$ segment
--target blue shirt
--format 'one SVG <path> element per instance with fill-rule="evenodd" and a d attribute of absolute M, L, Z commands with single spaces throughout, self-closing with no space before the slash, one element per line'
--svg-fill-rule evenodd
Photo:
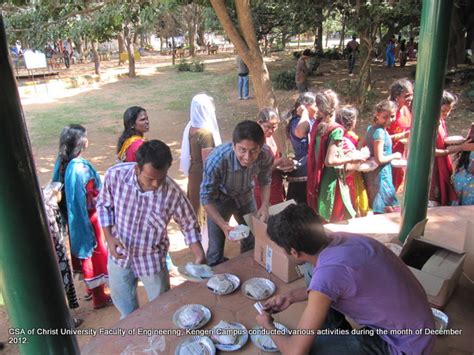
<path fill-rule="evenodd" d="M 228 142 L 220 145 L 211 152 L 205 163 L 203 178 L 200 189 L 200 201 L 202 205 L 211 204 L 227 196 L 234 200 L 238 207 L 246 205 L 254 199 L 253 193 L 254 181 L 256 177 L 261 186 L 269 185 L 271 182 L 271 176 L 273 161 L 273 156 L 269 147 L 264 145 L 254 163 L 247 167 L 243 167 L 239 162 L 233 149 L 232 143 Z"/>

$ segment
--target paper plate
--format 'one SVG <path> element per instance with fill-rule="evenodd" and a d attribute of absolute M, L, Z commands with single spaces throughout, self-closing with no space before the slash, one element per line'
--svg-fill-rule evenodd
<path fill-rule="evenodd" d="M 449 318 L 445 313 L 437 309 L 432 307 L 431 309 L 435 322 L 435 326 L 436 330 L 443 330 L 447 329 Z"/>
<path fill-rule="evenodd" d="M 397 168 L 402 168 L 407 166 L 407 160 L 403 159 L 393 159 L 391 162 L 392 167 Z"/>
<path fill-rule="evenodd" d="M 403 138 L 399 140 L 399 142 L 405 145 L 407 145 L 409 142 L 408 138 Z"/>
<path fill-rule="evenodd" d="M 215 294 L 220 295 L 226 295 L 231 293 L 235 291 L 240 285 L 240 279 L 235 275 L 228 273 L 224 273 L 226 274 L 217 274 L 212 277 L 208 280 L 207 285 L 208 289 Z M 209 287 L 209 282 L 215 278 L 219 278 L 217 277 L 223 277 L 227 280 L 231 282 L 232 286 L 231 288 L 223 292 L 220 292 Z"/>
<path fill-rule="evenodd" d="M 366 161 L 361 163 L 360 163 L 357 169 L 358 171 L 363 172 L 369 172 L 375 170 L 378 166 L 374 159 L 370 159 Z"/>
<path fill-rule="evenodd" d="M 257 332 L 263 330 L 263 328 L 259 326 L 255 326 L 257 327 L 254 327 L 250 337 L 253 344 L 260 349 L 266 352 L 277 352 L 280 350 L 276 347 L 276 343 L 274 347 L 265 347 L 263 343 L 263 339 L 268 338 L 272 339 L 270 335 L 260 334 Z M 285 332 L 285 333 L 289 331 L 288 330 L 284 325 L 275 322 L 274 324 L 276 328 Z"/>
<path fill-rule="evenodd" d="M 176 326 L 182 329 L 197 329 L 201 328 L 208 323 L 211 318 L 211 311 L 206 307 L 202 305 L 198 304 L 189 304 L 181 307 L 174 313 L 173 317 L 173 321 Z M 182 325 L 179 317 L 180 313 L 189 307 L 195 307 L 199 309 L 203 312 L 203 318 L 196 324 L 190 327 L 186 327 Z"/>
<path fill-rule="evenodd" d="M 242 285 L 242 291 L 246 297 L 247 297 L 253 300 L 257 300 L 258 301 L 267 299 L 275 293 L 276 287 L 274 283 L 270 280 L 265 278 L 252 278 L 248 280 Z M 247 288 L 252 287 L 252 285 L 256 285 L 256 287 L 260 287 L 264 289 L 265 289 L 264 295 L 261 296 L 263 297 L 258 298 L 253 296 L 250 292 L 248 292 Z"/>
<path fill-rule="evenodd" d="M 216 348 L 221 351 L 235 351 L 241 349 L 247 342 L 249 337 L 248 332 L 244 325 L 241 324 L 236 322 L 227 322 L 230 324 L 242 334 L 237 335 L 237 342 L 238 343 L 226 345 L 228 344 L 222 344 L 217 341 L 214 336 L 211 336 L 212 341 L 213 341 Z M 212 328 L 213 332 L 217 332 L 217 325 Z"/>
<path fill-rule="evenodd" d="M 196 282 L 201 282 L 208 279 L 213 276 L 213 272 L 212 270 L 212 275 L 208 277 L 201 277 L 195 276 L 191 274 L 186 270 L 185 266 L 178 266 L 178 270 L 179 274 L 189 281 Z"/>
<path fill-rule="evenodd" d="M 462 144 L 465 140 L 465 138 L 461 136 L 450 136 L 446 138 L 445 137 L 444 143 L 448 145 L 457 145 Z"/>
<path fill-rule="evenodd" d="M 250 232 L 250 228 L 246 225 L 243 224 L 239 225 L 231 231 L 229 233 L 229 239 L 233 241 L 235 241 L 247 238 L 248 237 Z"/>
<path fill-rule="evenodd" d="M 190 344 L 196 344 L 192 346 L 193 350 L 197 353 L 205 355 L 215 355 L 216 349 L 213 342 L 209 337 L 203 336 L 195 336 L 186 339 L 179 344 L 178 345 L 175 351 L 175 355 L 182 355 L 191 353 L 188 350 L 186 353 L 186 347 Z"/>

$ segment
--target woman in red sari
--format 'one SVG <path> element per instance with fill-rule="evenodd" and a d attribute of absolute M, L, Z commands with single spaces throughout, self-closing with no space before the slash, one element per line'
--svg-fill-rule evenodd
<path fill-rule="evenodd" d="M 282 171 L 289 171 L 293 170 L 294 164 L 292 160 L 282 156 L 273 137 L 273 135 L 277 128 L 280 121 L 278 114 L 272 108 L 264 108 L 259 113 L 257 117 L 257 122 L 261 127 L 264 133 L 266 139 L 266 143 L 270 148 L 274 157 L 274 162 L 272 167 L 272 171 L 270 193 L 270 205 L 278 204 L 285 200 L 285 192 L 282 177 Z M 261 205 L 261 199 L 260 186 L 257 179 L 255 179 L 255 183 L 254 194 L 257 206 L 257 210 Z"/>
<path fill-rule="evenodd" d="M 321 215 L 324 220 L 328 222 L 333 222 L 343 220 L 355 216 L 355 212 L 351 203 L 349 190 L 345 182 L 344 169 L 344 165 L 353 159 L 342 155 L 342 141 L 344 133 L 344 128 L 335 121 L 335 114 L 339 105 L 339 101 L 336 93 L 330 89 L 316 94 L 317 120 L 311 129 L 308 156 L 308 164 L 307 199 L 308 205 Z"/>
<path fill-rule="evenodd" d="M 392 139 L 392 149 L 393 153 L 398 152 L 405 158 L 405 146 L 401 139 L 408 137 L 411 126 L 412 120 L 411 105 L 413 97 L 413 84 L 407 79 L 400 79 L 393 83 L 390 88 L 390 100 L 396 102 L 398 106 L 395 120 L 387 129 Z M 397 169 L 393 169 L 393 174 L 392 178 L 395 189 L 397 191 L 404 181 L 405 169 L 401 168 Z"/>
<path fill-rule="evenodd" d="M 444 90 L 443 94 L 440 113 L 440 120 L 437 133 L 435 155 L 432 173 L 429 200 L 431 205 L 437 205 L 446 206 L 454 204 L 457 200 L 456 192 L 452 183 L 453 166 L 450 154 L 456 153 L 464 150 L 465 144 L 447 146 L 444 141 L 448 135 L 446 120 L 454 106 L 457 104 L 458 98 L 454 95 Z"/>

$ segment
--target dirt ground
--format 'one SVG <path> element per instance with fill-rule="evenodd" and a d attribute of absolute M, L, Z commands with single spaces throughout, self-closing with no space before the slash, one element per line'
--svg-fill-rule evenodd
<path fill-rule="evenodd" d="M 49 181 L 57 152 L 57 143 L 61 125 L 49 127 L 44 121 L 66 118 L 66 123 L 76 121 L 84 124 L 88 130 L 90 145 L 84 156 L 92 162 L 101 174 L 115 162 L 115 145 L 122 128 L 121 116 L 126 108 L 133 105 L 140 105 L 147 109 L 150 119 L 150 131 L 146 137 L 161 139 L 172 147 L 174 162 L 169 174 L 185 188 L 186 180 L 177 169 L 183 129 L 189 118 L 189 106 L 192 96 L 205 90 L 215 97 L 217 115 L 223 141 L 229 141 L 234 124 L 243 119 L 254 119 L 258 108 L 251 88 L 251 100 L 243 101 L 237 99 L 234 57 L 230 53 L 201 57 L 207 61 L 205 74 L 181 74 L 168 67 L 171 58 L 157 55 L 151 55 L 142 59 L 137 68 L 140 78 L 134 80 L 120 76 L 128 70 L 126 66 L 118 67 L 116 61 L 104 62 L 101 69 L 108 74 L 116 74 L 118 81 L 67 90 L 50 94 L 54 99 L 23 97 L 24 109 L 41 186 Z M 333 88 L 342 94 L 341 101 L 347 103 L 345 97 L 355 79 L 348 76 L 345 61 L 324 61 L 318 70 L 318 74 L 310 79 L 313 92 L 325 88 Z M 82 299 L 85 293 L 82 281 L 76 280 L 76 289 L 81 299 L 79 309 L 72 312 L 72 316 L 84 319 L 83 328 L 108 327 L 118 321 L 119 315 L 113 306 L 93 311 L 91 303 Z M 370 98 L 373 103 L 388 96 L 388 86 L 395 78 L 410 77 L 414 62 L 405 68 L 386 69 L 378 62 L 374 67 L 374 86 L 377 96 Z M 465 134 L 474 120 L 474 114 L 467 107 L 471 105 L 461 96 L 461 101 L 449 121 L 450 134 Z M 171 255 L 175 265 L 182 265 L 192 257 L 175 225 L 170 225 Z M 296 91 L 276 91 L 280 113 L 290 110 L 297 95 Z M 66 80 L 70 76 L 93 75 L 93 63 L 74 65 L 69 71 L 61 70 L 60 77 Z M 268 64 L 271 72 L 290 67 L 296 63 L 289 55 L 268 58 Z M 0 306 L 0 341 L 6 341 L 8 337 L 8 317 L 4 306 Z M 372 116 L 368 111 L 361 114 L 357 130 L 363 132 Z M 15 355 L 19 350 L 14 346 L 8 344 L 2 353 Z M 230 256 L 237 254 L 237 245 L 227 245 L 226 253 Z M 143 287 L 139 287 L 139 295 L 141 303 L 147 302 Z M 179 277 L 172 277 L 172 285 L 176 286 L 185 280 Z M 452 90 L 459 94 L 464 88 L 453 83 Z M 78 339 L 81 346 L 90 338 L 83 336 Z"/>

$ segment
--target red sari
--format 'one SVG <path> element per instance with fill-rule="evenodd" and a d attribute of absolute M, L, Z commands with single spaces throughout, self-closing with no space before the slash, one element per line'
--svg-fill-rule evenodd
<path fill-rule="evenodd" d="M 390 135 L 398 134 L 403 132 L 410 131 L 411 127 L 412 119 L 412 115 L 410 109 L 406 106 L 401 106 L 397 112 L 395 121 L 389 126 L 387 130 Z M 396 192 L 402 184 L 404 180 L 405 170 L 404 168 L 398 168 L 392 170 L 392 180 Z M 392 138 L 392 153 L 398 152 L 402 154 L 402 157 L 405 157 L 405 145 L 398 139 Z"/>
<path fill-rule="evenodd" d="M 335 122 L 329 123 L 325 133 L 320 137 L 319 146 L 316 147 L 317 143 L 316 139 L 319 125 L 321 124 L 321 121 L 317 121 L 313 126 L 310 133 L 307 167 L 307 200 L 308 206 L 312 208 L 314 211 L 318 212 L 318 201 L 319 189 L 323 172 L 325 167 L 325 162 L 328 145 L 328 139 L 332 131 L 337 128 L 344 128 Z M 343 207 L 341 199 L 336 199 L 333 211 L 337 214 L 341 211 L 343 211 Z"/>
<path fill-rule="evenodd" d="M 453 173 L 453 168 L 451 158 L 448 154 L 445 156 L 441 156 L 435 157 L 433 166 L 430 190 L 430 195 L 429 200 L 437 202 L 442 206 L 448 206 L 457 200 L 457 196 L 451 181 L 451 177 Z M 436 142 L 436 149 L 446 149 L 445 139 L 448 135 L 447 127 L 445 120 L 441 119 L 438 128 Z"/>

